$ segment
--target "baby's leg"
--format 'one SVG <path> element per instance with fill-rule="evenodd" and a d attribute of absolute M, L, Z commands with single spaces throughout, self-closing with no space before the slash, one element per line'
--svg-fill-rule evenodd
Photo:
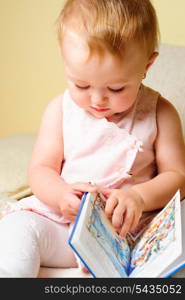
<path fill-rule="evenodd" d="M 32 227 L 32 221 L 31 217 L 32 213 L 29 213 L 25 211 L 20 211 L 8 215 L 3 218 L 0 222 L 0 277 L 36 277 L 39 270 L 40 262 L 39 248 L 37 240 L 36 235 Z"/>
<path fill-rule="evenodd" d="M 68 225 L 59 225 L 40 215 L 27 211 L 20 211 L 8 215 L 0 221 L 0 277 L 37 277 L 41 265 L 51 267 L 76 267 L 76 261 L 72 252 L 67 244 L 68 232 Z"/>
<path fill-rule="evenodd" d="M 41 257 L 41 266 L 50 267 L 54 267 L 69 268 L 76 267 L 78 266 L 76 260 L 74 253 L 68 244 L 69 232 L 69 225 L 65 224 L 58 224 L 49 220 L 45 218 L 44 218 L 49 224 L 44 225 L 46 232 L 45 237 L 43 234 L 43 240 L 39 241 L 41 242 L 41 250 L 42 248 Z"/>

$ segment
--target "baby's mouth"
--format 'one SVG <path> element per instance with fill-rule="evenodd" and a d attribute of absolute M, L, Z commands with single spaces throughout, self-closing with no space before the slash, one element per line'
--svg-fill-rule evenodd
<path fill-rule="evenodd" d="M 95 107 L 91 106 L 92 109 L 98 112 L 105 112 L 111 109 L 108 108 L 104 108 L 102 107 L 103 108 L 99 107 Z"/>

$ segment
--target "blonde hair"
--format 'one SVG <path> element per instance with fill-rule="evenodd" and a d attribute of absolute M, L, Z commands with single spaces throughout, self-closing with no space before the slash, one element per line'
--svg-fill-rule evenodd
<path fill-rule="evenodd" d="M 114 55 L 122 58 L 124 48 L 129 41 L 135 41 L 141 43 L 149 56 L 157 49 L 159 41 L 159 32 L 157 19 L 155 9 L 149 0 L 67 0 L 67 1 L 57 20 L 57 25 L 58 37 L 61 45 L 62 45 L 63 35 L 65 31 L 65 28 L 72 25 L 77 32 L 85 38 L 90 49 L 90 52 L 95 51 L 102 52 L 106 49 Z"/>

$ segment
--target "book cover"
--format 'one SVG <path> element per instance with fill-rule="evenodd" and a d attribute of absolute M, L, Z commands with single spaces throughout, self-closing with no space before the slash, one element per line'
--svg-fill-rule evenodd
<path fill-rule="evenodd" d="M 92 194 L 88 193 L 84 194 L 79 212 L 69 239 L 69 244 L 84 264 L 91 274 L 95 277 L 160 277 L 167 269 L 171 270 L 170 265 L 181 255 L 182 249 L 181 217 L 180 202 L 180 193 L 178 191 L 169 203 L 158 213 L 154 212 L 145 214 L 140 223 L 135 233 L 128 234 L 124 240 L 120 237 L 111 224 L 110 220 L 106 216 L 104 212 L 105 202 L 101 195 L 96 193 Z"/>

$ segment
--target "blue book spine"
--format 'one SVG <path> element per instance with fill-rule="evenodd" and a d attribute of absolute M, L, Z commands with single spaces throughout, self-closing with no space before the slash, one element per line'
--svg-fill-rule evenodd
<path fill-rule="evenodd" d="M 84 193 L 82 198 L 79 210 L 73 227 L 72 231 L 68 240 L 68 243 L 69 245 L 76 254 L 80 259 L 89 272 L 94 278 L 96 278 L 95 274 L 92 271 L 81 256 L 75 248 L 72 243 L 73 236 L 74 236 L 77 224 L 79 219 L 85 202 L 88 194 L 87 192 L 85 193 Z"/>

